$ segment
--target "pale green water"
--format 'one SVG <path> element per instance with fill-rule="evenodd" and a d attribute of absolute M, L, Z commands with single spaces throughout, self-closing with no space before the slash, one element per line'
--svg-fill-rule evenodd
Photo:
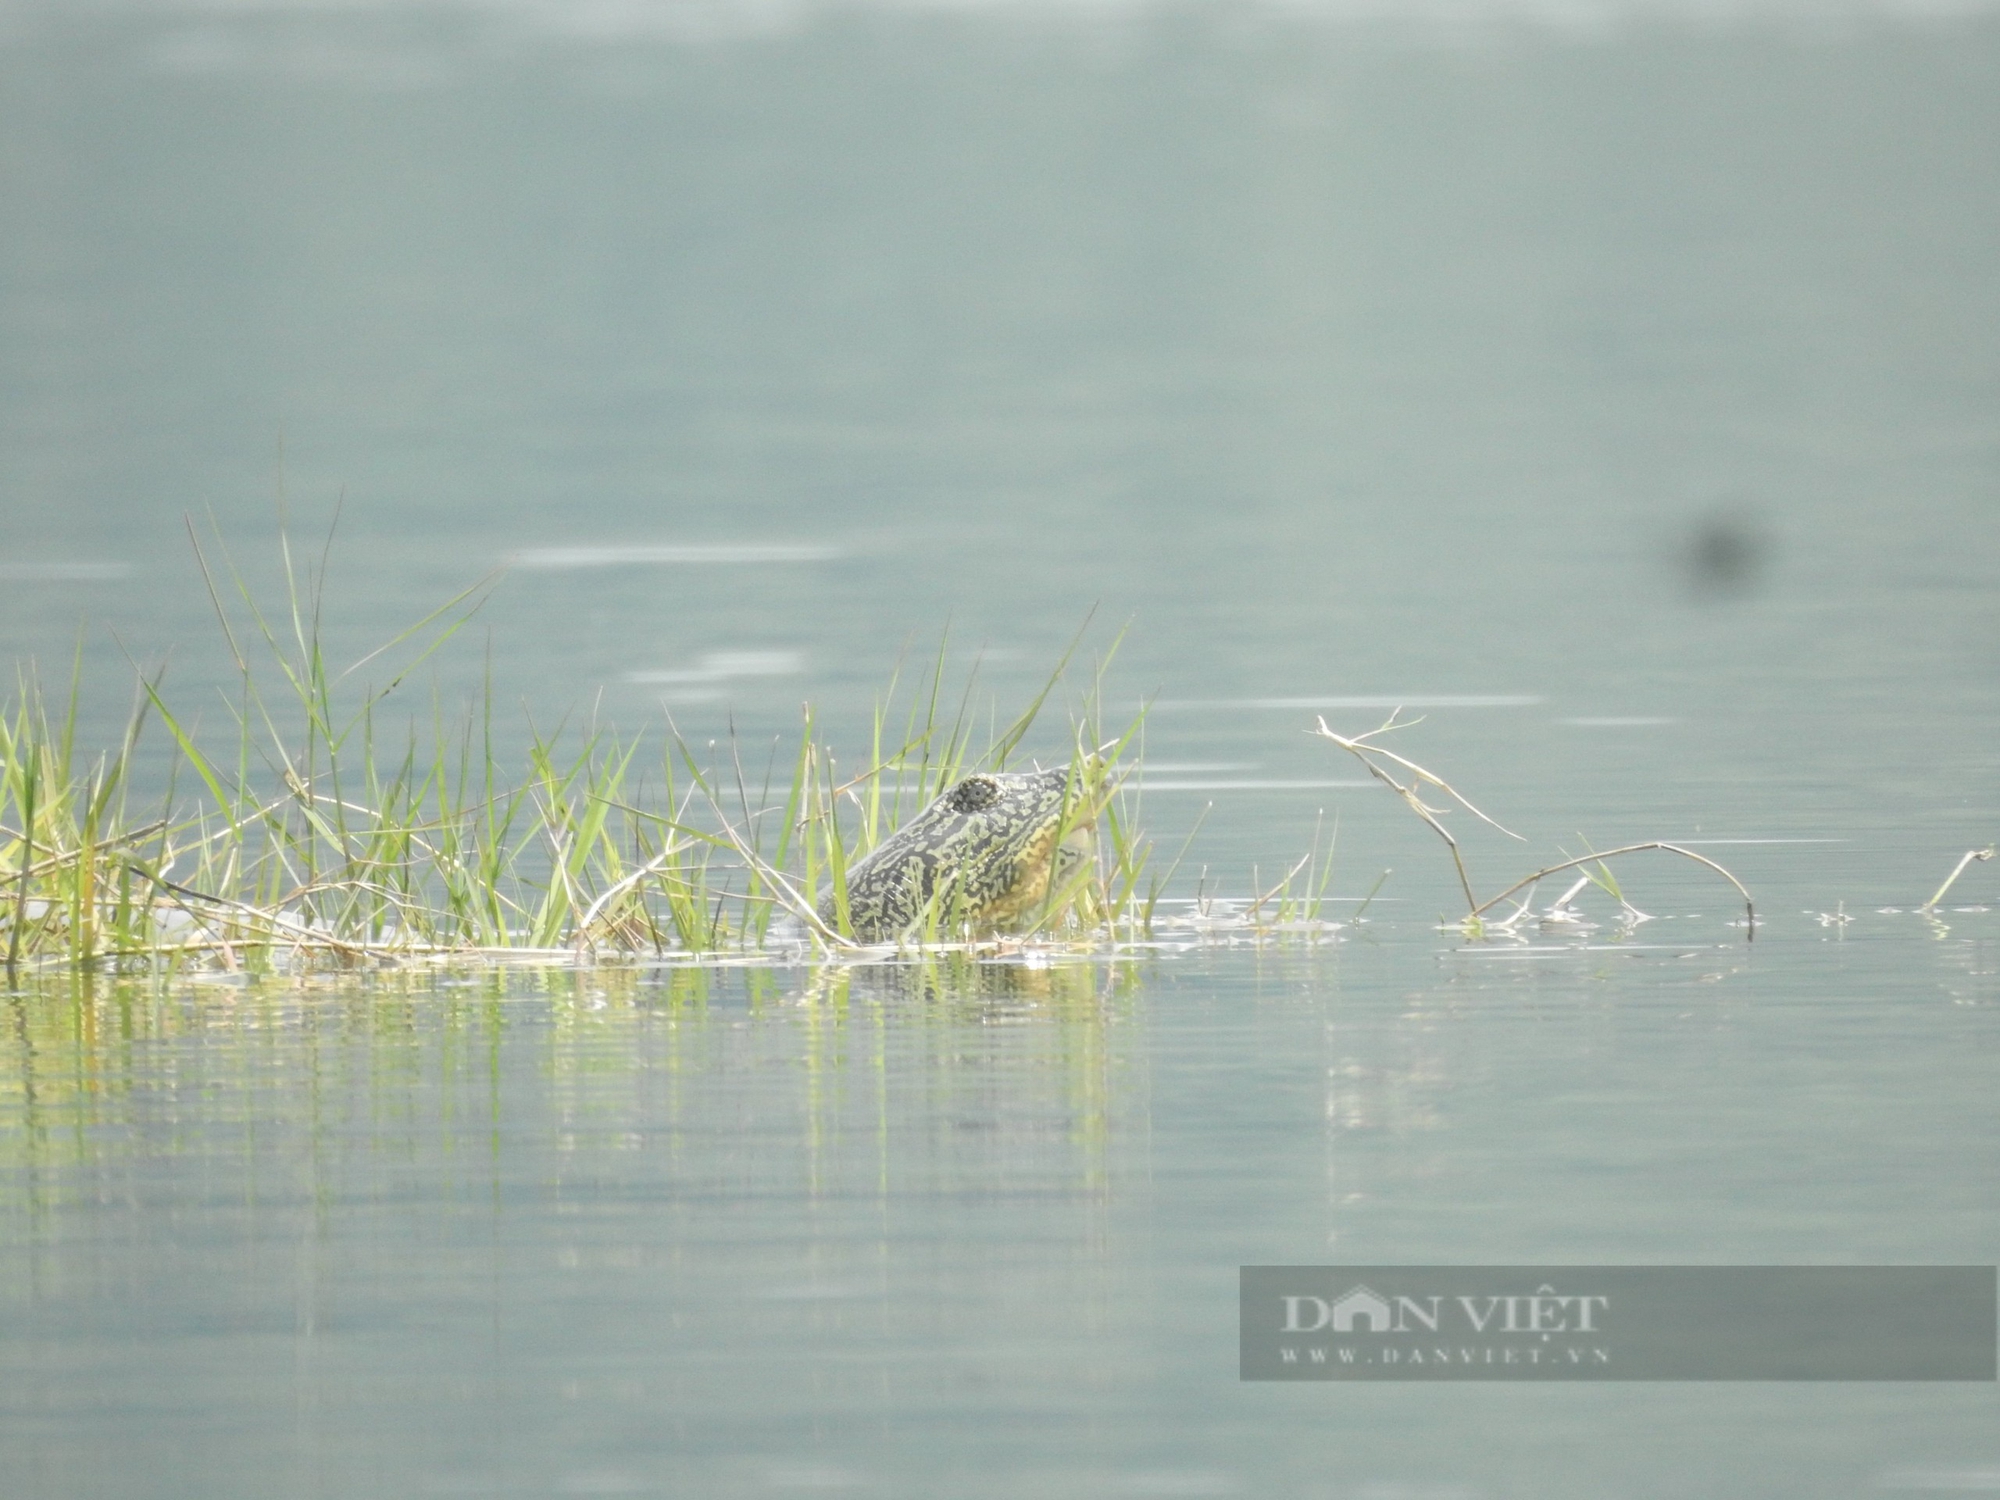
<path fill-rule="evenodd" d="M 123 709 L 121 639 L 194 703 L 227 674 L 180 518 L 206 505 L 265 569 L 280 432 L 293 511 L 315 536 L 345 491 L 331 633 L 353 655 L 501 559 L 528 551 L 487 608 L 499 698 L 549 720 L 597 696 L 618 723 L 780 732 L 810 695 L 850 741 L 906 638 L 983 646 L 1003 710 L 1027 692 L 1094 604 L 1096 645 L 1130 619 L 1112 696 L 1152 696 L 1150 820 L 1168 845 L 1214 800 L 1184 879 L 1239 890 L 1303 851 L 1319 808 L 1339 817 L 1342 894 L 1394 867 L 1370 927 L 1327 951 L 1204 951 L 1115 966 L 827 985 L 798 970 L 372 986 L 9 996 L 0 1086 L 0 1492 L 10 1496 L 585 1494 L 1849 1495 L 2000 1487 L 1993 1388 L 1271 1389 L 1235 1381 L 1235 1267 L 1254 1261 L 1996 1261 L 1993 913 L 1909 914 L 1965 849 L 1994 841 L 2000 711 L 2000 28 L 1992 20 L 1493 27 L 1465 34 L 1156 12 L 1124 25 L 856 12 L 692 38 L 556 35 L 519 13 L 79 14 L 0 12 L 0 647 L 64 665 L 87 612 L 92 734 Z M 1432 707 L 1407 744 L 1531 842 L 1467 835 L 1474 876 L 1489 891 L 1578 840 L 1707 839 L 1756 891 L 1769 927 L 1746 949 L 1720 887 L 1691 870 L 1635 865 L 1629 953 L 1462 954 L 1429 924 L 1455 888 L 1431 836 L 1301 731 L 1318 703 L 1357 730 L 1398 701 Z M 692 546 L 738 559 L 534 567 L 533 549 Z M 437 669 L 448 696 L 478 681 L 478 642 Z M 1953 903 L 1996 905 L 1991 863 L 1968 871 Z"/>
<path fill-rule="evenodd" d="M 1919 1473 L 1973 1476 L 1992 1465 L 1993 1387 L 1270 1388 L 1236 1381 L 1235 1267 L 1274 1260 L 1738 1263 L 1991 1261 L 1996 947 L 1990 915 L 1933 942 L 1908 918 L 1851 938 L 1540 956 L 1447 953 L 1428 932 L 1389 931 L 1330 952 L 1186 954 L 1139 964 L 933 976 L 868 970 L 848 984 L 782 971 L 176 992 L 10 1002 L 5 1197 L 0 1205 L 6 1493 L 28 1495 L 506 1494 L 1256 1495 L 1870 1495 Z"/>

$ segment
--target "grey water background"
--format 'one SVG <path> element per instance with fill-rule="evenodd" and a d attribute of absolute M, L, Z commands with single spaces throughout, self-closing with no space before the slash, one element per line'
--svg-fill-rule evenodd
<path fill-rule="evenodd" d="M 634 732 L 785 734 L 808 697 L 851 744 L 901 653 L 949 639 L 1004 711 L 1028 695 L 1086 617 L 1115 704 L 1149 702 L 1147 822 L 1169 848 L 1213 801 L 1175 891 L 1247 891 L 1338 816 L 1336 893 L 1382 897 L 1333 947 L 1174 949 L 1124 962 L 832 976 L 787 968 L 149 990 L 104 982 L 10 994 L 0 1084 L 0 1491 L 10 1495 L 745 1494 L 1819 1495 L 2000 1489 L 1992 1388 L 1273 1391 L 1235 1383 L 1235 1267 L 1254 1262 L 1994 1262 L 1994 865 L 1974 865 L 1936 919 L 1913 914 L 1963 850 L 1993 842 L 2000 696 L 2000 22 L 1982 6 L 972 9 L 14 6 L 0 9 L 0 643 L 60 681 L 83 628 L 85 739 L 115 734 L 135 657 L 216 722 L 231 670 L 182 526 L 207 512 L 268 590 L 279 494 L 314 551 L 337 505 L 327 633 L 350 660 L 488 569 L 510 565 L 467 640 L 397 698 L 413 711 L 477 694 L 490 657 L 501 726 L 589 711 Z M 1456 887 L 1429 833 L 1303 731 L 1318 708 L 1351 732 L 1401 703 L 1429 716 L 1404 742 L 1530 842 L 1462 829 L 1483 891 L 1588 841 L 1696 840 L 1754 888 L 1767 926 L 1747 947 L 1725 890 L 1690 868 L 1627 867 L 1646 925 L 1478 948 L 1433 927 Z"/>

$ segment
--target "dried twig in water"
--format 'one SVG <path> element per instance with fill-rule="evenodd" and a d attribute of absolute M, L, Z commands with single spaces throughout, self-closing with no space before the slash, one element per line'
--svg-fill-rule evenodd
<path fill-rule="evenodd" d="M 1475 906 L 1470 915 L 1474 920 L 1516 892 L 1533 885 L 1550 875 L 1622 855 L 1651 850 L 1670 852 L 1692 860 L 1722 875 L 1744 899 L 1752 937 L 1755 927 L 1754 904 L 1748 891 L 1737 878 L 1717 862 L 1683 847 L 1660 841 L 1651 841 L 1578 857 L 1536 872 L 1520 880 L 1486 902 Z"/>
<path fill-rule="evenodd" d="M 1370 774 L 1397 793 L 1402 800 L 1445 841 L 1451 852 L 1469 908 L 1476 912 L 1482 909 L 1473 893 L 1457 841 L 1437 819 L 1449 809 L 1428 807 L 1416 793 L 1419 785 L 1433 785 L 1478 818 L 1511 838 L 1523 838 L 1491 818 L 1437 775 L 1403 757 L 1370 742 L 1372 737 L 1422 721 L 1398 721 L 1399 708 L 1379 728 L 1350 738 L 1333 732 L 1322 717 L 1318 718 L 1315 733 L 1359 758 Z M 1393 763 L 1411 775 L 1409 783 L 1400 783 L 1377 763 L 1376 756 Z"/>
<path fill-rule="evenodd" d="M 1421 785 L 1433 785 L 1484 822 L 1513 838 L 1521 838 L 1473 805 L 1444 780 L 1416 763 L 1372 743 L 1375 736 L 1421 721 L 1398 721 L 1399 708 L 1379 728 L 1350 738 L 1336 733 L 1319 717 L 1314 733 L 1356 756 L 1375 778 L 1390 788 L 1449 846 L 1468 905 L 1468 923 L 1475 923 L 1494 906 L 1551 875 L 1632 853 L 1658 849 L 1688 858 L 1722 875 L 1745 900 L 1748 935 L 1754 940 L 1755 924 L 1754 903 L 1744 885 L 1719 863 L 1683 847 L 1657 840 L 1579 857 L 1534 872 L 1483 903 L 1474 895 L 1458 844 L 1437 818 L 1448 809 L 1427 807 L 1416 793 Z M 1377 756 L 1409 773 L 1409 782 L 1399 782 L 1377 763 Z M 1968 854 L 1960 867 L 1973 858 L 1990 858 L 1994 851 Z M 1573 887 L 1556 905 L 1564 907 L 1577 888 Z"/>
<path fill-rule="evenodd" d="M 1961 858 L 1950 874 L 1920 910 L 1929 911 L 1934 909 L 1971 862 L 1992 860 L 1996 855 L 1996 846 L 1989 846 L 1983 849 L 1968 850 Z"/>

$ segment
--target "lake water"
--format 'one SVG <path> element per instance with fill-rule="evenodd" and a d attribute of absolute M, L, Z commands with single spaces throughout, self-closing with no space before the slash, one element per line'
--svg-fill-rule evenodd
<path fill-rule="evenodd" d="M 1334 941 L 1177 943 L 1116 958 L 823 970 L 778 963 L 174 985 L 46 977 L 5 996 L 0 1025 L 0 1495 L 35 1497 L 503 1494 L 1459 1497 L 2000 1492 L 2000 1410 L 1989 1385 L 1270 1386 L 1237 1381 L 1236 1272 L 1242 1263 L 1978 1263 L 2000 1261 L 2000 864 L 1972 864 L 1936 914 L 1914 910 L 2000 818 L 2000 21 L 1988 7 L 1460 6 L 1418 20 L 1372 11 L 549 7 L 0 7 L 0 649 L 61 679 L 83 629 L 85 738 L 114 734 L 135 657 L 198 706 L 231 676 L 182 518 L 209 513 L 259 589 L 271 587 L 279 498 L 315 555 L 335 513 L 327 636 L 350 659 L 493 567 L 509 568 L 468 636 L 398 694 L 413 712 L 494 681 L 503 737 L 590 710 L 628 730 L 786 735 L 807 698 L 853 747 L 901 652 L 946 649 L 1010 713 L 1081 629 L 1120 713 L 1148 701 L 1145 819 L 1169 855 L 1210 802 L 1173 891 L 1183 899 L 1267 883 L 1337 819 Z M 1399 703 L 1427 717 L 1401 743 L 1528 841 L 1455 822 L 1482 894 L 1585 846 L 1676 838 L 1733 868 L 1759 900 L 1756 942 L 1720 881 L 1657 855 L 1620 873 L 1648 923 L 1541 931 L 1481 946 L 1448 929 L 1457 883 L 1434 837 L 1306 727 L 1370 728 Z"/>

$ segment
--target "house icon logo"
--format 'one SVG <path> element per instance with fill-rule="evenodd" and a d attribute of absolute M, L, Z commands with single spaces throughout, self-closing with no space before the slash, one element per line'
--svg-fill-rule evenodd
<path fill-rule="evenodd" d="M 1393 1331 L 1394 1321 L 1391 1306 L 1386 1300 L 1364 1285 L 1356 1285 L 1331 1303 L 1331 1326 L 1333 1331 L 1343 1333 L 1360 1331 L 1381 1333 Z"/>

